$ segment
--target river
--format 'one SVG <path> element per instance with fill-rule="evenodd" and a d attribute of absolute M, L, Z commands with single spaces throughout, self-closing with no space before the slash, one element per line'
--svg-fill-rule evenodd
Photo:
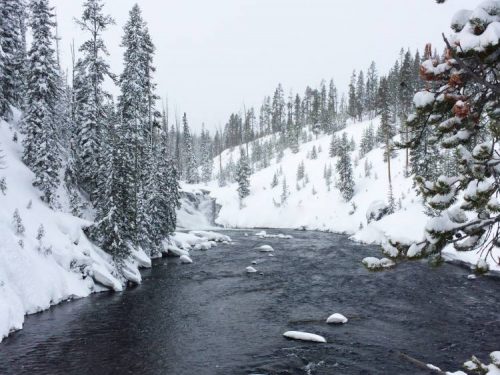
<path fill-rule="evenodd" d="M 380 256 L 378 248 L 354 243 L 345 236 L 327 233 L 288 231 L 295 239 L 258 239 L 253 231 L 226 231 L 235 241 L 230 245 L 221 245 L 207 251 L 192 251 L 194 265 L 183 265 L 175 258 L 158 259 L 153 268 L 143 272 L 143 284 L 120 293 L 103 293 L 53 307 L 49 311 L 27 317 L 24 329 L 13 334 L 0 344 L 0 374 L 169 374 L 180 375 L 229 374 L 430 374 L 399 356 L 400 352 L 447 370 L 457 370 L 473 353 L 486 360 L 488 352 L 500 349 L 500 280 L 485 277 L 474 280 L 467 280 L 468 271 L 448 263 L 433 269 L 426 261 L 402 262 L 393 270 L 375 273 L 365 270 L 360 261 L 366 256 Z M 327 344 L 290 341 L 281 336 L 286 330 L 302 330 L 322 335 L 328 340 Z M 335 311 L 346 315 L 350 322 L 341 326 L 325 325 L 326 318 Z M 275 248 L 274 258 L 254 248 L 267 243 Z M 247 274 L 244 269 L 256 260 L 259 273 Z"/>

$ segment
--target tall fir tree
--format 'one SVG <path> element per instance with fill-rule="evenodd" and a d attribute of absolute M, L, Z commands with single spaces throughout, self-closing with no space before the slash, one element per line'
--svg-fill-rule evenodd
<path fill-rule="evenodd" d="M 199 179 L 198 172 L 198 167 L 196 158 L 194 150 L 193 140 L 189 126 L 186 113 L 184 113 L 182 121 L 183 121 L 183 158 L 185 161 L 185 169 L 184 178 L 187 183 L 193 184 L 198 183 Z"/>
<path fill-rule="evenodd" d="M 338 150 L 338 154 L 339 158 L 336 165 L 337 175 L 338 173 L 338 187 L 345 201 L 350 201 L 354 195 L 354 187 L 355 185 L 353 176 L 352 163 L 350 155 L 350 150 L 349 141 L 346 133 L 343 133 L 340 142 L 340 146 Z"/>
<path fill-rule="evenodd" d="M 78 81 L 74 83 L 77 97 L 80 101 L 75 108 L 75 129 L 74 142 L 76 158 L 75 163 L 76 175 L 79 180 L 79 184 L 89 195 L 94 204 L 99 198 L 95 196 L 97 187 L 97 172 L 99 168 L 98 156 L 101 149 L 100 144 L 102 138 L 101 131 L 106 121 L 104 105 L 109 98 L 109 94 L 104 91 L 103 86 L 106 76 L 114 79 L 114 75 L 110 72 L 110 67 L 105 58 L 109 55 L 103 39 L 103 33 L 115 22 L 110 16 L 103 13 L 104 4 L 102 0 L 86 0 L 83 6 L 82 18 L 76 21 L 80 27 L 90 37 L 81 46 L 82 59 L 78 62 L 76 75 Z"/>
<path fill-rule="evenodd" d="M 240 159 L 238 163 L 236 174 L 236 180 L 238 184 L 238 194 L 241 202 L 250 195 L 250 178 L 251 172 L 247 156 L 242 148 L 240 151 Z"/>
<path fill-rule="evenodd" d="M 29 65 L 28 88 L 26 101 L 27 107 L 24 120 L 23 129 L 25 134 L 23 160 L 33 171 L 35 175 L 34 185 L 42 191 L 42 200 L 54 207 L 57 202 L 56 192 L 59 182 L 59 170 L 61 166 L 59 143 L 57 137 L 58 132 L 55 109 L 60 96 L 59 85 L 59 71 L 56 61 L 55 51 L 53 46 L 54 38 L 52 30 L 55 24 L 52 9 L 49 5 L 48 0 L 37 0 L 30 3 L 32 36 L 32 45 L 28 55 Z"/>

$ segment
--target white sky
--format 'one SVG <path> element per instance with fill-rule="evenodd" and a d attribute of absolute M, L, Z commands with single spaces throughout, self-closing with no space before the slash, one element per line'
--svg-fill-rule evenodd
<path fill-rule="evenodd" d="M 373 59 L 381 72 L 386 72 L 395 60 L 401 47 L 422 50 L 426 42 L 432 42 L 441 50 L 441 32 L 448 32 L 451 18 L 455 11 L 464 8 L 473 8 L 480 0 L 449 0 L 443 5 L 437 5 L 434 0 L 106 0 L 106 11 L 115 18 L 116 24 L 104 36 L 111 54 L 109 60 L 115 73 L 121 73 L 122 50 L 119 46 L 123 27 L 132 6 L 139 3 L 157 49 L 156 57 L 158 92 L 162 97 L 168 96 L 172 118 L 175 110 L 179 113 L 186 111 L 192 127 L 198 131 L 203 121 L 211 129 L 225 123 L 231 112 L 237 111 L 245 105 L 259 107 L 264 96 L 272 94 L 279 81 L 284 85 L 286 95 L 292 89 L 302 94 L 306 85 L 317 86 L 322 78 L 334 78 L 340 90 L 344 92 L 353 69 L 366 69 Z M 83 0 L 50 0 L 57 9 L 63 66 L 71 67 L 70 44 L 73 38 L 78 46 L 85 37 L 72 20 L 80 16 Z"/>

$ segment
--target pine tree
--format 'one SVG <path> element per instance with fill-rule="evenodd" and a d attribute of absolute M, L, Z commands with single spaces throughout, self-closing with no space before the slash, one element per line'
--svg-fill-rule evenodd
<path fill-rule="evenodd" d="M 0 95 L 5 101 L 2 111 L 0 115 L 7 119 L 11 116 L 8 106 L 4 107 L 7 103 L 20 109 L 23 108 L 26 91 L 26 70 L 27 66 L 26 45 L 26 17 L 27 19 L 26 5 L 24 0 L 0 0 L 0 51 L 2 52 L 1 65 L 2 73 L 0 77 Z"/>
<path fill-rule="evenodd" d="M 299 181 L 303 179 L 305 175 L 305 166 L 303 161 L 301 161 L 298 166 L 297 173 L 297 181 Z"/>
<path fill-rule="evenodd" d="M 14 228 L 15 234 L 19 236 L 24 236 L 25 231 L 25 227 L 23 223 L 18 209 L 16 208 L 13 214 L 13 218 L 12 221 Z"/>
<path fill-rule="evenodd" d="M 250 180 L 251 171 L 249 166 L 248 159 L 243 149 L 240 149 L 240 159 L 238 163 L 236 174 L 236 180 L 238 184 L 238 194 L 241 201 L 250 195 Z"/>
<path fill-rule="evenodd" d="M 282 206 L 287 204 L 288 198 L 290 194 L 288 186 L 286 179 L 286 177 L 283 178 L 282 187 L 282 191 L 280 199 L 281 203 Z"/>
<path fill-rule="evenodd" d="M 183 153 L 183 157 L 185 161 L 185 170 L 184 177 L 186 182 L 190 184 L 198 183 L 199 180 L 197 166 L 197 162 L 194 151 L 193 146 L 193 141 L 187 119 L 186 113 L 184 113 L 182 121 L 183 123 L 183 140 L 184 144 Z"/>
<path fill-rule="evenodd" d="M 353 119 L 356 119 L 358 113 L 357 112 L 357 106 L 356 85 L 356 73 L 355 70 L 352 74 L 351 79 L 349 86 L 348 99 L 348 105 L 347 112 L 349 116 Z"/>
<path fill-rule="evenodd" d="M 31 25 L 33 37 L 32 46 L 29 52 L 29 68 L 27 102 L 27 108 L 23 128 L 25 135 L 23 160 L 33 171 L 35 175 L 34 185 L 42 191 L 42 199 L 52 207 L 56 204 L 55 192 L 59 183 L 59 171 L 61 164 L 57 137 L 56 120 L 56 104 L 60 97 L 59 86 L 59 72 L 55 58 L 55 52 L 53 46 L 54 38 L 52 32 L 54 25 L 54 16 L 47 0 L 31 1 L 30 7 L 31 11 Z"/>
<path fill-rule="evenodd" d="M 97 172 L 99 168 L 98 158 L 102 136 L 101 132 L 105 118 L 104 104 L 110 96 L 104 91 L 103 86 L 106 76 L 114 79 L 114 75 L 110 72 L 110 66 L 104 59 L 109 55 L 103 39 L 103 33 L 115 22 L 111 17 L 103 13 L 103 0 L 86 0 L 83 6 L 82 18 L 76 22 L 83 31 L 89 34 L 89 39 L 81 45 L 80 51 L 84 57 L 77 63 L 74 84 L 76 99 L 75 112 L 76 132 L 74 136 L 75 156 L 75 172 L 79 184 L 90 196 L 94 204 L 99 198 L 95 197 L 97 186 Z"/>
<path fill-rule="evenodd" d="M 432 56 L 430 44 L 426 49 L 425 60 L 421 66 L 420 72 L 428 87 L 414 96 L 416 111 L 408 123 L 412 135 L 410 145 L 413 152 L 420 145 L 425 134 L 435 138 L 441 148 L 457 153 L 459 166 L 452 177 L 443 176 L 428 180 L 421 176 L 416 176 L 416 183 L 427 204 L 438 216 L 431 219 L 427 226 L 426 241 L 420 244 L 426 254 L 440 253 L 444 246 L 451 243 L 459 251 L 476 249 L 486 257 L 491 255 L 491 250 L 499 244 L 500 204 L 498 200 L 499 187 L 497 181 L 498 146 L 500 115 L 498 109 L 500 105 L 500 89 L 498 85 L 498 56 L 500 49 L 497 39 L 480 39 L 494 23 L 492 19 L 500 14 L 500 6 L 495 1 L 481 4 L 465 18 L 455 21 L 452 27 L 454 33 L 452 42 L 443 37 L 447 47 L 445 55 L 442 59 Z M 489 40 L 477 48 L 469 43 L 462 43 L 464 38 L 468 40 Z M 486 17 L 476 17 L 482 13 Z"/>
<path fill-rule="evenodd" d="M 212 178 L 213 166 L 213 160 L 211 152 L 211 141 L 209 132 L 202 128 L 201 139 L 200 153 L 201 157 L 201 169 L 202 175 L 201 179 L 205 184 L 209 182 Z"/>
<path fill-rule="evenodd" d="M 339 159 L 336 166 L 337 171 L 338 175 L 338 187 L 343 197 L 346 201 L 350 201 L 354 195 L 354 183 L 352 165 L 351 159 L 349 151 L 349 142 L 346 133 L 343 133 L 340 145 L 338 152 Z"/>

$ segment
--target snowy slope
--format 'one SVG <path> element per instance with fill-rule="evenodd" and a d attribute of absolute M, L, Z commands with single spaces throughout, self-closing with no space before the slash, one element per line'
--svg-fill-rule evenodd
<path fill-rule="evenodd" d="M 63 212 L 56 212 L 39 200 L 40 193 L 32 186 L 33 174 L 21 161 L 22 148 L 20 139 L 15 143 L 12 138 L 17 127 L 1 121 L 0 126 L 0 147 L 3 151 L 5 168 L 0 170 L 0 178 L 5 177 L 7 184 L 6 195 L 0 193 L 0 341 L 12 331 L 22 328 L 25 314 L 31 314 L 47 309 L 52 305 L 68 300 L 87 296 L 91 293 L 111 289 L 117 291 L 122 291 L 128 281 L 141 283 L 140 267 L 151 267 L 151 259 L 141 250 L 134 250 L 131 257 L 125 263 L 122 275 L 118 273 L 111 257 L 89 241 L 84 234 L 82 228 L 89 225 L 88 221 L 80 219 Z M 191 233 L 176 233 L 168 244 L 165 240 L 164 253 L 178 249 L 187 254 L 192 247 L 211 248 L 216 242 L 231 241 L 226 237 L 210 232 L 193 232 Z M 200 229 L 207 227 L 203 213 L 198 213 L 181 209 L 181 216 L 185 227 Z M 21 218 L 25 231 L 19 235 L 13 222 L 13 213 L 17 209 Z M 45 233 L 41 240 L 36 239 L 40 225 L 43 225 Z M 66 199 L 64 189 L 58 190 L 61 195 L 60 201 L 64 203 Z"/>
<path fill-rule="evenodd" d="M 383 150 L 379 148 L 373 150 L 357 162 L 354 168 L 355 188 L 355 195 L 352 201 L 356 207 L 344 201 L 335 185 L 335 166 L 338 158 L 329 157 L 330 135 L 321 135 L 318 139 L 300 145 L 300 153 L 294 154 L 288 149 L 280 163 L 275 160 L 271 166 L 256 173 L 251 177 L 251 195 L 245 199 L 244 207 L 240 208 L 236 183 L 220 188 L 215 180 L 205 187 L 222 207 L 216 223 L 228 227 L 237 227 L 241 228 L 258 227 L 289 228 L 329 231 L 350 234 L 354 240 L 369 243 L 384 244 L 388 239 L 407 245 L 423 239 L 425 225 L 428 220 L 421 201 L 413 188 L 413 179 L 404 175 L 405 163 L 405 151 L 398 151 L 397 155 L 392 161 L 393 194 L 398 207 L 395 213 L 380 220 L 367 223 L 366 214 L 372 203 L 382 200 L 387 201 L 388 189 L 387 164 L 383 162 Z M 349 124 L 345 129 L 338 132 L 339 137 L 344 132 L 355 140 L 356 150 L 350 155 L 353 162 L 359 154 L 359 147 L 364 129 L 373 124 L 376 129 L 380 119 L 375 120 Z M 458 254 L 450 247 L 443 252 L 448 258 L 473 264 L 477 263 L 478 255 L 474 252 Z M 300 161 L 304 161 L 306 173 L 309 179 L 309 184 L 297 190 L 297 170 Z M 275 203 L 279 203 L 282 192 L 282 177 L 286 177 L 290 193 L 287 203 L 278 207 Z M 222 154 L 222 162 L 225 166 L 231 159 L 237 162 L 239 158 L 239 149 L 227 150 Z M 331 165 L 333 170 L 333 183 L 329 192 L 324 177 L 324 165 Z M 271 188 L 271 183 L 274 175 L 277 170 L 283 170 L 278 186 Z M 315 147 L 322 150 L 314 161 L 306 158 L 308 154 Z M 369 177 L 365 176 L 365 163 L 367 159 L 373 166 Z M 491 268 L 500 271 L 500 267 L 490 261 Z"/>

